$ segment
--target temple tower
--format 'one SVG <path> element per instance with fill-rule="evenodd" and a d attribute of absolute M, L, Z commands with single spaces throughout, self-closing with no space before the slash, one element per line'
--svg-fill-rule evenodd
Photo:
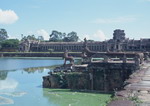
<path fill-rule="evenodd" d="M 115 29 L 117 30 L 114 30 L 113 36 L 114 44 L 114 50 L 115 52 L 122 51 L 122 43 L 123 43 L 125 39 L 125 35 L 124 30 L 119 29 Z"/>

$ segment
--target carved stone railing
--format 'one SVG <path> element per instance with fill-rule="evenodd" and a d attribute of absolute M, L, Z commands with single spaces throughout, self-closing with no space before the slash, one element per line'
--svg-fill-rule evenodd
<path fill-rule="evenodd" d="M 91 62 L 93 58 L 102 58 L 102 61 L 100 61 L 105 63 L 112 62 L 119 62 L 120 60 L 120 63 L 133 63 L 133 62 L 137 65 L 142 64 L 144 60 L 144 58 L 146 59 L 148 58 L 148 54 L 146 55 L 142 54 L 144 53 L 129 52 L 95 52 L 88 49 L 86 37 L 84 40 L 83 47 L 82 56 L 81 56 L 83 59 L 83 63 L 86 61 Z"/>

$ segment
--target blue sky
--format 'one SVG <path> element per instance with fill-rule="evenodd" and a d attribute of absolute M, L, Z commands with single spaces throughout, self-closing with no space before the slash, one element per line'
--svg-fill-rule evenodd
<path fill-rule="evenodd" d="M 126 37 L 137 39 L 144 38 L 150 38 L 150 0 L 0 0 L 0 28 L 5 28 L 9 34 L 10 38 L 21 38 L 21 34 L 28 35 L 28 34 L 43 35 L 45 39 L 48 39 L 50 34 L 52 30 L 56 30 L 68 33 L 72 31 L 76 31 L 78 35 L 82 40 L 85 36 L 89 39 L 93 39 L 98 41 L 107 39 L 112 38 L 113 30 L 117 29 L 121 29 L 125 30 Z"/>

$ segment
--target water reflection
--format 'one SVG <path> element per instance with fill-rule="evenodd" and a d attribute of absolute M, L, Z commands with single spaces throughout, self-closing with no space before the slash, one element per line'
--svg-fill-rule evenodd
<path fill-rule="evenodd" d="M 0 61 L 1 65 L 0 63 L 0 106 L 3 105 L 9 104 L 9 106 L 35 106 L 33 105 L 40 106 L 55 106 L 57 105 L 53 104 L 43 97 L 43 88 L 41 87 L 43 79 L 41 78 L 44 76 L 55 67 L 55 65 L 61 64 L 64 62 L 61 60 L 53 60 L 35 59 L 21 59 L 1 58 Z"/>
<path fill-rule="evenodd" d="M 99 102 L 103 102 L 105 105 L 105 101 L 108 100 L 108 99 L 110 95 L 93 94 L 88 93 L 72 92 L 69 90 L 49 89 L 45 89 L 38 87 L 42 85 L 42 81 L 43 81 L 42 77 L 49 74 L 46 74 L 50 71 L 52 71 L 54 67 L 58 66 L 58 64 L 63 64 L 63 61 L 59 60 L 27 60 L 15 59 L 17 60 L 9 59 L 5 60 L 0 59 L 0 60 L 3 64 L 0 65 L 0 106 L 6 104 L 10 104 L 7 106 L 70 106 L 98 106 L 102 103 Z M 6 66 L 4 68 L 4 63 L 8 65 L 7 66 L 10 66 L 6 68 Z M 45 66 L 43 67 L 37 67 L 39 66 Z M 32 68 L 27 68 L 27 67 L 31 67 Z M 10 71 L 5 71 L 8 70 Z"/>
<path fill-rule="evenodd" d="M 105 105 L 105 103 L 110 97 L 110 95 L 96 94 L 89 93 L 73 92 L 69 90 L 65 89 L 45 89 L 37 87 L 38 86 L 42 85 L 42 76 L 47 75 L 48 72 L 53 70 L 54 67 L 57 67 L 55 66 L 49 66 L 45 67 L 39 67 L 27 68 L 19 70 L 1 71 L 0 72 L 0 105 L 8 104 L 11 106 L 32 106 L 36 105 L 41 106 L 99 106 L 100 104 Z"/>
<path fill-rule="evenodd" d="M 9 72 L 13 72 L 17 70 L 0 70 L 0 80 L 5 80 L 6 79 Z"/>
<path fill-rule="evenodd" d="M 0 88 L 0 95 L 4 95 L 2 96 L 0 96 L 0 105 L 9 104 L 14 104 L 14 103 L 13 99 L 5 97 L 6 96 L 15 96 L 15 89 L 17 88 L 18 84 L 18 82 L 17 81 L 13 79 L 7 78 L 8 71 L 5 72 L 7 72 L 6 74 L 3 70 L 1 73 Z M 5 75 L 5 77 L 1 76 L 4 75 Z"/>
<path fill-rule="evenodd" d="M 15 97 L 20 97 L 28 93 L 24 92 L 2 92 L 1 94 L 0 92 L 1 95 L 5 95 Z"/>
<path fill-rule="evenodd" d="M 5 89 L 9 90 L 13 90 L 18 86 L 18 82 L 17 81 L 13 79 L 8 78 L 4 80 L 0 80 L 0 91 L 3 90 L 7 90 Z"/>
<path fill-rule="evenodd" d="M 31 67 L 31 68 L 25 68 L 21 70 L 28 73 L 29 75 L 30 73 L 35 73 L 35 72 L 38 72 L 38 73 L 43 73 L 46 68 L 47 70 L 52 71 L 54 69 L 54 67 L 56 67 L 56 66 Z M 15 72 L 16 70 L 0 70 L 0 80 L 5 80 L 6 79 L 9 72 Z M 57 65 L 58 66 L 58 65 Z"/>
<path fill-rule="evenodd" d="M 22 83 L 20 83 L 20 81 L 18 81 L 20 80 L 24 82 L 25 81 L 26 81 L 26 78 L 23 78 L 28 75 L 28 74 L 34 73 L 37 72 L 37 73 L 33 75 L 36 75 L 38 73 L 43 73 L 44 70 L 47 69 L 49 70 L 53 68 L 48 66 L 46 67 L 39 67 L 27 68 L 20 70 L 1 70 L 0 73 L 0 105 L 4 105 L 8 104 L 10 105 L 12 104 L 13 106 L 15 101 L 13 100 L 17 97 L 21 97 L 27 94 L 28 93 L 23 90 L 19 89 L 18 85 L 19 86 L 21 86 L 24 84 Z M 24 76 L 20 79 L 19 77 L 19 79 L 19 80 L 18 79 L 17 80 L 15 76 L 17 75 L 18 77 Z M 27 74 L 22 74 L 22 72 L 24 72 L 29 73 Z M 14 74 L 14 76 L 11 78 L 10 76 L 12 76 L 10 75 Z M 27 83 L 31 84 L 28 82 L 25 83 L 29 84 Z M 40 82 L 39 82 L 40 84 L 42 83 Z M 42 76 L 41 77 L 42 79 Z M 14 77 L 14 80 L 13 78 Z"/>
<path fill-rule="evenodd" d="M 8 71 L 0 71 L 0 80 L 5 80 L 7 77 Z"/>
<path fill-rule="evenodd" d="M 37 67 L 25 68 L 22 70 L 30 74 L 31 73 L 36 73 L 34 72 L 43 73 L 45 69 L 49 69 L 47 70 L 52 71 L 54 67 L 55 66 L 46 66 L 42 67 Z"/>
<path fill-rule="evenodd" d="M 26 68 L 19 70 L 1 70 L 0 73 L 0 105 L 4 105 L 8 104 L 11 105 L 15 105 L 16 103 L 15 99 L 17 98 L 27 98 L 24 95 L 28 95 L 27 99 L 23 100 L 23 102 L 30 98 L 31 100 L 35 101 L 35 99 L 33 95 L 36 95 L 37 94 L 32 93 L 32 91 L 36 92 L 38 94 L 42 94 L 42 88 L 36 88 L 37 86 L 41 86 L 42 82 L 42 79 L 43 73 L 47 74 L 49 71 L 53 70 L 54 66 L 45 66 L 43 67 L 36 67 Z M 46 106 L 47 106 L 52 103 L 48 103 L 50 104 L 46 104 Z M 28 97 L 30 95 L 32 95 L 33 96 Z M 30 103 L 33 104 L 37 104 L 35 103 Z M 54 104 L 51 106 L 55 106 Z M 28 103 L 25 104 L 28 105 Z M 46 71 L 46 73 L 44 72 L 45 71 Z M 41 98 L 43 97 L 42 95 Z M 31 77 L 30 75 L 31 73 Z M 39 90 L 41 89 L 41 91 Z M 40 85 L 37 85 L 38 84 Z M 33 86 L 34 85 L 36 86 Z"/>
<path fill-rule="evenodd" d="M 0 105 L 9 104 L 14 104 L 14 101 L 11 99 L 3 97 L 0 96 Z"/>

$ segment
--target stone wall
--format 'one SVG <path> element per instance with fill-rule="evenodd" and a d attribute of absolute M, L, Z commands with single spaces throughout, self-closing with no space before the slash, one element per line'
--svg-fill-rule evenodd
<path fill-rule="evenodd" d="M 83 72 L 70 72 L 66 73 L 62 72 L 57 72 L 59 73 L 55 73 L 49 76 L 44 76 L 43 79 L 43 87 L 50 88 L 63 88 L 78 89 L 90 89 L 90 82 L 89 84 L 90 80 L 89 75 L 87 72 L 81 73 Z"/>
<path fill-rule="evenodd" d="M 93 90 L 106 91 L 104 92 L 111 91 L 112 91 L 117 88 L 117 89 L 121 89 L 123 86 L 125 80 L 129 78 L 129 75 L 133 73 L 134 71 L 138 69 L 138 67 L 133 64 L 127 64 L 121 63 L 117 64 L 111 63 L 92 63 L 87 67 L 87 71 L 83 70 L 82 72 L 63 72 L 51 73 L 50 75 L 46 76 L 43 77 L 43 87 L 50 88 L 63 88 L 76 89 Z"/>
<path fill-rule="evenodd" d="M 89 41 L 88 40 L 87 45 L 89 49 L 89 50 L 94 51 L 104 52 L 109 51 L 119 51 L 134 52 L 134 51 L 139 52 L 143 52 L 147 51 L 150 52 L 150 38 L 137 40 L 126 38 L 124 30 L 116 29 L 113 34 L 113 38 L 108 40 L 102 41 Z M 75 52 L 82 51 L 84 42 L 44 42 L 32 41 L 26 40 L 28 41 L 21 42 L 19 47 L 19 51 L 23 51 L 26 52 L 30 51 L 35 52 L 48 52 L 50 49 L 57 52 L 61 52 L 66 50 L 66 49 L 70 51 Z"/>
<path fill-rule="evenodd" d="M 63 57 L 64 53 L 63 52 L 57 53 L 59 52 L 55 53 L 47 53 L 49 52 L 45 53 L 41 53 L 39 52 L 35 53 L 29 52 L 25 53 L 21 52 L 9 52 L 11 53 L 7 52 L 1 52 L 0 55 L 0 57 Z M 76 57 L 80 57 L 81 55 L 80 51 L 79 53 L 69 53 L 70 56 Z"/>

